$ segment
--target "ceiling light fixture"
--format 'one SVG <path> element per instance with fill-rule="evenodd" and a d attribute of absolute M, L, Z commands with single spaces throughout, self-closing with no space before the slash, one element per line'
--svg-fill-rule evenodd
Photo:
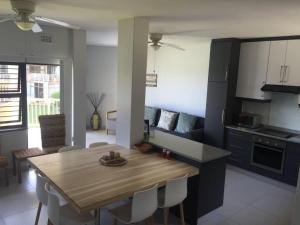
<path fill-rule="evenodd" d="M 157 44 L 151 44 L 150 46 L 155 50 L 153 51 L 158 51 L 161 47 L 161 45 Z"/>
<path fill-rule="evenodd" d="M 19 29 L 23 30 L 24 31 L 28 31 L 32 30 L 33 27 L 35 23 L 34 19 L 30 18 L 29 16 L 24 13 L 25 14 L 22 14 L 18 15 L 15 21 L 15 23 Z"/>

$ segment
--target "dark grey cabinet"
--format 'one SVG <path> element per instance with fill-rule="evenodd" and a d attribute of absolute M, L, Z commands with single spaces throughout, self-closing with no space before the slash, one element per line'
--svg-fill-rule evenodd
<path fill-rule="evenodd" d="M 230 65 L 230 56 L 231 58 L 232 47 L 234 44 L 232 40 L 225 41 L 219 40 L 214 40 L 216 41 L 212 41 L 210 55 L 209 76 L 208 80 L 209 82 L 213 81 L 216 82 L 225 82 L 228 80 Z"/>
<path fill-rule="evenodd" d="M 204 142 L 207 144 L 222 148 L 224 147 L 224 126 L 233 122 L 234 115 L 239 113 L 241 108 L 241 104 L 238 99 L 235 98 L 238 65 L 240 45 L 240 41 L 236 39 L 217 39 L 212 41 L 211 46 L 209 72 L 206 109 L 204 133 Z"/>
<path fill-rule="evenodd" d="M 207 94 L 208 98 L 206 106 L 205 127 L 205 142 L 212 145 L 219 147 L 223 146 L 224 127 L 225 119 L 225 111 L 226 107 L 227 97 L 225 93 L 227 93 L 227 83 L 217 82 L 208 82 L 208 90 Z"/>
<path fill-rule="evenodd" d="M 284 181 L 288 183 L 293 185 L 297 185 L 298 174 L 299 170 L 300 162 L 300 144 L 293 143 L 289 143 L 288 142 L 285 156 L 284 175 Z"/>
<path fill-rule="evenodd" d="M 247 133 L 228 129 L 226 131 L 226 149 L 231 152 L 231 154 L 227 161 L 232 164 L 245 169 L 249 169 L 250 167 L 251 154 L 253 145 L 253 139 L 252 135 Z"/>

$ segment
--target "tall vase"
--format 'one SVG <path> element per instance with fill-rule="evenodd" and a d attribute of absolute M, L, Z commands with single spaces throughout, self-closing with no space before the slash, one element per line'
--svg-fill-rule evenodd
<path fill-rule="evenodd" d="M 100 115 L 97 110 L 96 108 L 91 117 L 90 124 L 91 122 L 91 128 L 94 130 L 99 130 L 101 127 L 101 119 Z"/>

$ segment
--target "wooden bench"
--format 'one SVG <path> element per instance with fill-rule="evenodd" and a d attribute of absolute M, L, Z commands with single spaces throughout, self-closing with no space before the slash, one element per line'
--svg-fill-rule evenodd
<path fill-rule="evenodd" d="M 27 160 L 28 158 L 33 157 L 40 156 L 45 154 L 47 153 L 43 152 L 40 148 L 31 148 L 27 149 L 23 149 L 17 150 L 12 151 L 13 165 L 13 175 L 18 177 L 18 182 L 21 183 L 22 183 L 21 164 L 22 162 Z"/>

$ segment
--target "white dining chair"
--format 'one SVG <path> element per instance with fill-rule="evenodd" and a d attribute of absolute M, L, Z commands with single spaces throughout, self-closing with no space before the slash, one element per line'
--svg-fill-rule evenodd
<path fill-rule="evenodd" d="M 186 176 L 170 180 L 167 181 L 165 188 L 159 190 L 158 195 L 158 207 L 162 209 L 163 209 L 164 219 L 164 225 L 168 225 L 168 220 L 169 208 L 178 205 L 180 206 L 180 213 L 181 225 L 185 225 L 183 206 L 183 202 L 184 200 L 187 196 L 187 181 L 188 175 L 184 175 Z"/>
<path fill-rule="evenodd" d="M 46 206 L 47 206 L 48 200 L 48 194 L 45 190 L 45 184 L 47 183 L 47 179 L 38 174 L 37 173 L 36 180 L 36 192 L 39 203 L 37 210 L 36 218 L 35 221 L 35 225 L 38 225 L 41 211 L 43 205 Z M 59 197 L 59 202 L 60 206 L 67 204 L 67 203 L 62 196 L 60 196 L 57 192 L 57 194 Z M 53 191 L 55 191 L 54 188 Z"/>
<path fill-rule="evenodd" d="M 58 151 L 59 153 L 71 151 L 76 150 L 82 149 L 82 147 L 74 145 L 75 146 L 65 146 L 59 149 Z"/>
<path fill-rule="evenodd" d="M 108 145 L 108 143 L 106 142 L 94 142 L 96 143 L 91 143 L 89 146 L 89 148 L 93 148 L 101 146 Z"/>
<path fill-rule="evenodd" d="M 135 192 L 132 199 L 130 203 L 113 209 L 109 209 L 109 211 L 114 218 L 114 225 L 117 225 L 118 221 L 123 223 L 126 224 L 132 224 L 145 221 L 149 221 L 151 225 L 153 224 L 152 217 L 157 208 L 158 204 L 157 191 L 158 186 L 156 184 L 155 186 L 149 189 L 143 191 Z"/>
<path fill-rule="evenodd" d="M 59 201 L 59 197 L 58 197 L 56 192 L 52 191 L 49 184 L 47 182 L 45 185 L 45 189 L 48 194 L 48 203 L 47 207 L 48 217 L 48 225 L 81 225 L 94 224 L 95 220 L 93 216 L 88 213 L 86 214 L 79 214 L 72 208 L 68 205 L 60 206 Z"/>

